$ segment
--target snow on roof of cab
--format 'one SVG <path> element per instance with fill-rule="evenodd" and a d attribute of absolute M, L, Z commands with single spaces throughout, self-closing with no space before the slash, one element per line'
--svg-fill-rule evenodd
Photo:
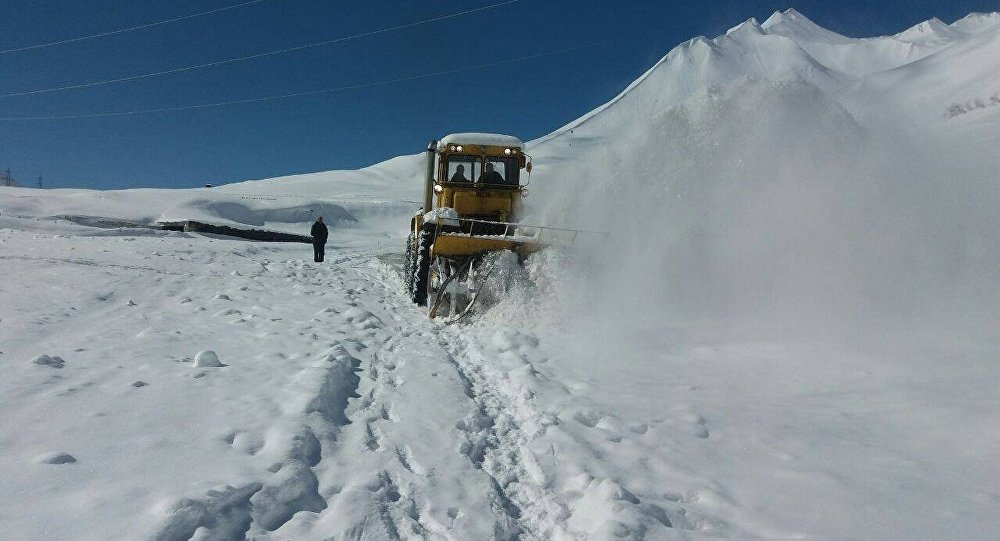
<path fill-rule="evenodd" d="M 524 146 L 522 141 L 516 137 L 500 134 L 478 133 L 458 133 L 447 135 L 441 139 L 440 145 L 459 144 L 500 146 L 517 147 L 521 148 Z"/>

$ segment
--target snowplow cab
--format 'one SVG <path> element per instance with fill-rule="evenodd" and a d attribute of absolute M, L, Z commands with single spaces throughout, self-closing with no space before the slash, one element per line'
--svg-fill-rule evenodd
<path fill-rule="evenodd" d="M 514 222 L 518 220 L 524 188 L 521 182 L 521 170 L 526 168 L 528 161 L 523 151 L 524 144 L 516 137 L 492 134 L 467 134 L 451 134 L 441 139 L 437 146 L 437 163 L 432 188 L 435 198 L 435 208 L 451 208 L 463 219 L 488 221 L 504 223 Z"/>

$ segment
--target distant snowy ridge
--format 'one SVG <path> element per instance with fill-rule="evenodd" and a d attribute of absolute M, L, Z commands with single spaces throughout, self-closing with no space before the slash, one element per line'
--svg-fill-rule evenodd
<path fill-rule="evenodd" d="M 684 100 L 698 89 L 711 87 L 746 77 L 769 80 L 798 76 L 832 93 L 859 82 L 869 75 L 901 67 L 944 50 L 970 38 L 1000 30 L 1000 13 L 971 14 L 949 25 L 936 18 L 923 22 L 895 35 L 869 38 L 850 38 L 821 27 L 794 9 L 773 13 L 762 25 L 754 17 L 732 28 L 725 34 L 711 40 L 700 36 L 680 44 L 618 95 L 603 105 L 547 135 L 530 142 L 528 146 L 537 147 L 588 122 L 624 100 L 642 86 L 655 86 L 656 95 L 642 98 L 661 111 Z M 990 65 L 985 65 L 973 70 L 978 73 L 990 73 Z"/>
<path fill-rule="evenodd" d="M 405 218 L 419 203 L 422 169 L 419 155 L 397 157 L 358 171 L 332 171 L 242 182 L 209 188 L 181 189 L 140 189 L 105 191 L 70 189 L 44 190 L 9 188 L 0 194 L 2 214 L 54 219 L 63 216 L 74 216 L 111 223 L 117 220 L 149 225 L 161 222 L 196 220 L 214 224 L 241 227 L 263 227 L 282 232 L 302 233 L 304 225 L 323 215 L 333 225 L 348 225 L 360 220 L 387 227 L 396 221 L 405 225 Z"/>
<path fill-rule="evenodd" d="M 528 144 L 539 182 L 527 204 L 539 222 L 609 230 L 617 241 L 614 260 L 627 262 L 608 279 L 634 286 L 617 294 L 621 303 L 649 303 L 677 313 L 679 319 L 726 316 L 736 321 L 776 317 L 784 323 L 804 322 L 801 311 L 833 318 L 826 328 L 838 328 L 859 313 L 893 312 L 902 303 L 951 304 L 954 315 L 964 313 L 958 305 L 967 301 L 990 323 L 998 315 L 973 292 L 1000 288 L 987 269 L 999 259 L 995 210 L 1000 198 L 992 172 L 1000 168 L 1000 108 L 992 106 L 1000 81 L 1000 14 L 972 15 L 949 26 L 933 20 L 890 37 L 850 38 L 823 29 L 795 10 L 773 14 L 763 25 L 752 18 L 712 40 L 699 37 L 680 44 L 613 100 L 551 134 Z M 976 276 L 960 294 L 949 290 L 949 274 Z M 595 289 L 618 290 L 611 282 Z"/>

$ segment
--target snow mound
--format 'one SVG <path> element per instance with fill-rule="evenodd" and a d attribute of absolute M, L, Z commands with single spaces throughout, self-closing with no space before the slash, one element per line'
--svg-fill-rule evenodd
<path fill-rule="evenodd" d="M 198 352 L 194 358 L 194 362 L 193 366 L 201 368 L 206 367 L 221 367 L 226 366 L 220 360 L 215 351 L 208 350 Z"/>
<path fill-rule="evenodd" d="M 437 223 L 440 218 L 442 225 L 453 226 L 459 226 L 459 214 L 454 208 L 446 207 L 440 207 L 425 213 L 423 217 L 424 223 Z"/>
<path fill-rule="evenodd" d="M 165 211 L 160 217 L 160 221 L 196 220 L 217 223 L 233 223 L 258 227 L 273 223 L 290 224 L 299 224 L 315 221 L 317 216 L 323 216 L 327 223 L 334 224 L 341 222 L 353 222 L 357 221 L 346 208 L 337 204 L 317 202 L 307 202 L 290 206 L 268 202 L 252 205 L 243 202 L 200 199 L 186 202 Z"/>

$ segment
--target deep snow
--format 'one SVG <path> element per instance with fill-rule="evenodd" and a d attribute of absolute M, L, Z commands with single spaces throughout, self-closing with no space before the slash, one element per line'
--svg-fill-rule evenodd
<path fill-rule="evenodd" d="M 682 44 L 614 100 L 526 148 L 533 158 L 530 222 L 609 231 L 607 242 L 542 252 L 521 268 L 501 264 L 489 308 L 464 325 L 441 326 L 405 300 L 398 269 L 408 216 L 420 205 L 422 155 L 404 156 L 358 171 L 337 171 L 194 190 L 83 191 L 0 188 L 0 413 L 0 536 L 4 539 L 611 539 L 992 539 L 1000 525 L 1000 186 L 997 182 L 1000 108 L 990 105 L 998 88 L 1000 14 L 972 15 L 949 26 L 934 19 L 893 36 L 854 40 L 820 28 L 795 11 L 741 24 L 717 39 L 698 38 Z M 302 233 L 320 213 L 331 226 L 327 264 L 313 264 L 306 245 L 259 243 L 144 228 L 157 220 L 189 219 Z"/>

